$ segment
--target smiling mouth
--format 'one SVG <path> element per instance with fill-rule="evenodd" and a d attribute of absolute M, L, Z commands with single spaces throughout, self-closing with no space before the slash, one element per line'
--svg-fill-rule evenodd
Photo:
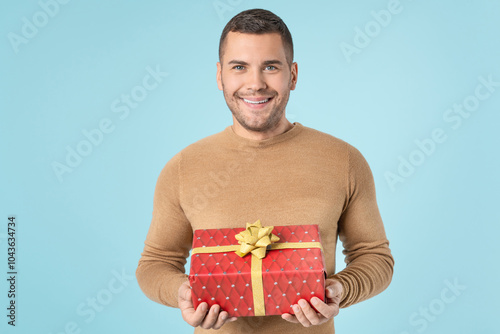
<path fill-rule="evenodd" d="M 263 96 L 248 96 L 247 98 L 241 97 L 240 98 L 244 103 L 246 106 L 250 108 L 255 110 L 259 110 L 265 108 L 268 104 L 274 97 L 274 96 L 267 97 Z"/>
<path fill-rule="evenodd" d="M 243 99 L 246 103 L 255 104 L 262 104 L 267 102 L 272 98 L 268 98 L 258 101 L 249 100 L 244 98 Z"/>

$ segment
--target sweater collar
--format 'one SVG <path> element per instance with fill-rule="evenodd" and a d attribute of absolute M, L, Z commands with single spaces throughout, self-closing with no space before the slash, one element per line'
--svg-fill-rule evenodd
<path fill-rule="evenodd" d="M 304 128 L 302 124 L 298 122 L 294 122 L 292 128 L 285 132 L 273 137 L 267 139 L 261 140 L 256 140 L 250 139 L 237 135 L 234 131 L 231 126 L 226 127 L 224 131 L 229 138 L 240 146 L 259 148 L 263 148 L 292 139 L 300 133 Z"/>

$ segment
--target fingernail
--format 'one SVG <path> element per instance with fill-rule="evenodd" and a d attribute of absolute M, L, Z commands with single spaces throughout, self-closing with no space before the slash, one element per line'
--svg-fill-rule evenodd
<path fill-rule="evenodd" d="M 315 305 L 319 303 L 319 299 L 317 297 L 313 297 L 311 300 L 312 304 L 316 304 Z"/>
<path fill-rule="evenodd" d="M 206 311 L 206 304 L 205 303 L 201 305 L 201 309 L 202 311 Z"/>
<path fill-rule="evenodd" d="M 227 318 L 227 314 L 225 313 L 224 312 L 221 316 L 221 319 L 224 320 Z"/>
<path fill-rule="evenodd" d="M 297 305 L 293 305 L 293 311 L 296 313 L 300 312 L 299 311 L 299 306 Z"/>
<path fill-rule="evenodd" d="M 218 305 L 215 305 L 212 309 L 212 313 L 217 313 L 218 311 Z"/>
<path fill-rule="evenodd" d="M 299 304 L 303 307 L 307 306 L 307 302 L 305 300 L 301 300 L 300 299 Z"/>

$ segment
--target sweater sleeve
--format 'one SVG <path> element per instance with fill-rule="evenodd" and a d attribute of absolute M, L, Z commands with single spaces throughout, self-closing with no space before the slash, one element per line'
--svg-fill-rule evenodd
<path fill-rule="evenodd" d="M 348 162 L 347 196 L 348 200 L 338 224 L 338 234 L 344 248 L 343 252 L 345 256 L 346 268 L 331 277 L 340 281 L 344 289 L 341 301 L 340 307 L 347 307 L 372 297 L 386 289 L 392 279 L 394 263 L 386 236 L 382 220 L 377 206 L 373 176 L 368 164 L 359 151 L 348 144 Z"/>
<path fill-rule="evenodd" d="M 181 153 L 177 153 L 163 168 L 158 178 L 154 194 L 152 220 L 145 242 L 145 246 L 137 267 L 136 276 L 140 288 L 147 297 L 158 303 L 173 307 L 178 307 L 177 299 L 179 286 L 188 279 L 184 268 L 192 243 L 192 229 L 180 205 L 181 182 L 180 175 Z"/>

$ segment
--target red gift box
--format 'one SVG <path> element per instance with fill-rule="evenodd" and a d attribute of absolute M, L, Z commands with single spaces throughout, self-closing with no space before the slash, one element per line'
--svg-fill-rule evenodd
<path fill-rule="evenodd" d="M 291 226 L 275 226 L 272 233 L 281 239 L 268 246 L 265 257 L 261 259 L 250 253 L 242 257 L 235 252 L 240 246 L 236 237 L 244 228 L 207 229 L 194 231 L 189 280 L 192 288 L 192 299 L 195 308 L 204 301 L 210 306 L 216 303 L 231 316 L 246 316 L 277 315 L 285 313 L 293 313 L 292 306 L 301 299 L 310 300 L 314 295 L 324 301 L 326 272 L 323 254 L 321 247 L 318 225 L 293 225 Z"/>

